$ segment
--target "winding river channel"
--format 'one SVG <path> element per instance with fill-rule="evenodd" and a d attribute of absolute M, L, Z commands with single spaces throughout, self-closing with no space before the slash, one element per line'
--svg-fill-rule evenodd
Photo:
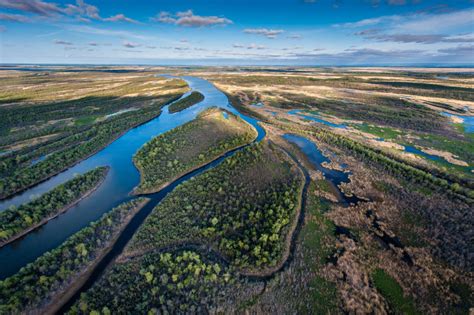
<path fill-rule="evenodd" d="M 110 170 L 105 181 L 97 190 L 64 213 L 28 235 L 0 249 L 0 280 L 12 275 L 22 267 L 31 262 L 46 252 L 58 246 L 73 234 L 99 218 L 109 210 L 123 202 L 135 198 L 129 194 L 139 182 L 140 176 L 132 161 L 133 156 L 139 148 L 154 137 L 166 132 L 195 118 L 199 112 L 207 108 L 215 106 L 225 109 L 239 116 L 257 129 L 259 135 L 255 141 L 260 141 L 265 135 L 263 128 L 258 125 L 257 120 L 241 114 L 231 106 L 226 95 L 220 91 L 212 84 L 204 79 L 188 76 L 182 77 L 188 84 L 192 90 L 201 92 L 205 98 L 202 102 L 180 112 L 172 114 L 168 112 L 168 105 L 164 107 L 161 115 L 148 122 L 130 130 L 102 150 L 65 171 L 11 198 L 0 202 L 0 211 L 14 205 L 18 206 L 29 201 L 36 196 L 40 195 L 69 180 L 76 174 L 81 174 L 99 166 L 109 166 Z M 179 179 L 165 189 L 155 194 L 147 195 L 152 200 L 137 215 L 122 234 L 111 254 L 115 254 L 123 248 L 129 239 L 154 207 L 175 187 L 182 182 L 218 164 L 237 150 L 233 150 L 222 157 L 206 165 Z M 182 96 L 186 97 L 189 93 Z"/>

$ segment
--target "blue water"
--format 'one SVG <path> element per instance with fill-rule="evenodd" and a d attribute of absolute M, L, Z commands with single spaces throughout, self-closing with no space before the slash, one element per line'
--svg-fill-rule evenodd
<path fill-rule="evenodd" d="M 445 162 L 445 161 L 442 157 L 434 155 L 429 154 L 422 151 L 413 146 L 408 145 L 404 145 L 405 148 L 404 151 L 410 153 L 416 154 L 421 156 L 430 160 L 441 162 Z"/>
<path fill-rule="evenodd" d="M 354 196 L 347 196 L 340 190 L 339 185 L 341 184 L 350 182 L 349 176 L 352 172 L 346 172 L 327 168 L 322 165 L 323 162 L 329 163 L 331 162 L 329 158 L 322 154 L 322 153 L 315 143 L 304 137 L 292 134 L 284 134 L 283 138 L 292 143 L 296 144 L 316 169 L 322 172 L 326 180 L 328 180 L 333 186 L 338 195 L 338 199 L 346 205 L 354 204 L 362 200 Z"/>
<path fill-rule="evenodd" d="M 18 206 L 48 191 L 72 178 L 76 174 L 81 174 L 99 166 L 109 166 L 110 170 L 104 182 L 96 191 L 63 214 L 22 238 L 0 249 L 0 278 L 4 278 L 17 272 L 21 267 L 34 260 L 45 252 L 58 246 L 68 237 L 99 218 L 106 212 L 119 204 L 132 198 L 129 194 L 139 182 L 139 173 L 132 162 L 132 157 L 139 148 L 154 137 L 185 123 L 193 119 L 204 109 L 215 106 L 225 109 L 239 116 L 257 129 L 258 133 L 256 141 L 260 141 L 265 136 L 265 132 L 255 119 L 242 115 L 230 105 L 226 95 L 217 89 L 209 82 L 201 78 L 187 76 L 183 77 L 191 89 L 201 92 L 205 97 L 203 101 L 178 113 L 170 114 L 167 106 L 163 108 L 162 114 L 156 118 L 127 132 L 108 146 L 94 155 L 63 172 L 12 198 L 0 202 L 0 209 L 5 209 L 12 205 Z"/>
<path fill-rule="evenodd" d="M 448 162 L 441 157 L 436 155 L 433 155 L 426 153 L 419 149 L 414 146 L 408 145 L 403 144 L 404 148 L 404 151 L 410 153 L 418 155 L 430 160 L 434 161 L 443 162 Z M 377 138 L 374 140 L 379 141 L 385 141 L 385 139 L 383 138 Z"/>
<path fill-rule="evenodd" d="M 223 117 L 226 119 L 228 119 L 228 117 L 229 117 L 227 112 L 222 112 Z"/>
<path fill-rule="evenodd" d="M 314 115 L 307 115 L 300 113 L 303 111 L 299 110 L 291 110 L 287 113 L 291 115 L 296 115 L 311 121 L 313 121 L 335 128 L 347 129 L 347 125 L 343 124 L 338 124 L 330 122 L 319 117 L 315 117 Z"/>
<path fill-rule="evenodd" d="M 474 133 L 474 116 L 459 115 L 451 114 L 446 112 L 442 112 L 442 115 L 449 117 L 457 117 L 461 119 L 463 119 L 463 123 L 464 129 L 467 133 Z"/>
<path fill-rule="evenodd" d="M 31 162 L 31 165 L 34 165 L 46 159 L 46 157 L 48 156 L 44 155 L 39 157 L 35 159 L 34 158 Z"/>

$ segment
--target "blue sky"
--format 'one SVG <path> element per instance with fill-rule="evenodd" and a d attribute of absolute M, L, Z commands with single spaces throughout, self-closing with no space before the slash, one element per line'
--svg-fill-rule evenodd
<path fill-rule="evenodd" d="M 407 65 L 426 64 L 449 65 L 474 65 L 474 0 L 433 1 L 423 0 L 321 0 L 240 1 L 192 0 L 187 1 L 119 0 L 65 0 L 61 1 L 31 0 L 0 0 L 0 63 L 144 64 L 205 64 L 233 65 L 237 64 L 276 65 Z"/>

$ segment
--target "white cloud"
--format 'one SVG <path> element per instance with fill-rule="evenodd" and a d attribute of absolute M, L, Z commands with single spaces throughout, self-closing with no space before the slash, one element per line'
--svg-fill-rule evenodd
<path fill-rule="evenodd" d="M 162 11 L 155 17 L 151 20 L 155 21 L 168 24 L 172 24 L 180 26 L 191 27 L 205 27 L 219 25 L 225 25 L 234 23 L 231 20 L 224 17 L 212 16 L 203 16 L 195 15 L 192 10 L 186 10 L 188 11 L 178 12 L 174 15 L 168 12 Z"/>
<path fill-rule="evenodd" d="M 134 32 L 125 31 L 121 30 L 114 30 L 98 28 L 85 25 L 74 25 L 72 26 L 66 26 L 65 29 L 68 30 L 81 33 L 100 35 L 107 36 L 114 36 L 122 38 L 133 38 L 143 40 L 148 40 L 153 38 L 141 35 Z"/>
<path fill-rule="evenodd" d="M 280 34 L 284 32 L 284 30 L 278 29 L 257 28 L 256 28 L 252 28 L 254 29 L 244 29 L 244 33 L 262 35 L 270 39 L 274 39 L 275 38 Z"/>
<path fill-rule="evenodd" d="M 0 0 L 0 7 L 22 11 L 43 16 L 52 16 L 64 13 L 64 9 L 60 8 L 57 4 L 45 2 L 40 0 Z"/>
<path fill-rule="evenodd" d="M 431 33 L 436 32 L 438 33 L 458 29 L 464 27 L 472 27 L 474 20 L 474 9 L 467 9 L 448 13 L 444 12 L 435 14 L 427 12 L 418 12 L 413 14 L 401 15 L 395 15 L 383 16 L 345 23 L 338 24 L 334 24 L 333 27 L 352 28 L 358 28 L 377 25 L 393 31 L 404 32 L 411 34 L 422 33 Z"/>
<path fill-rule="evenodd" d="M 420 14 L 409 17 L 406 21 L 394 26 L 395 28 L 402 31 L 415 32 L 425 32 L 428 30 L 433 30 L 438 32 L 456 29 L 463 27 L 471 27 L 471 30 L 474 22 L 474 9 L 463 10 L 454 12 L 439 14 Z"/>
<path fill-rule="evenodd" d="M 115 22 L 126 22 L 131 23 L 138 24 L 139 22 L 133 19 L 127 17 L 123 14 L 118 14 L 113 16 L 112 16 L 108 18 L 105 18 L 104 21 Z"/>
<path fill-rule="evenodd" d="M 54 40 L 54 42 L 53 43 L 57 45 L 72 46 L 73 44 L 72 42 L 61 40 Z"/>
<path fill-rule="evenodd" d="M 28 22 L 29 20 L 30 19 L 25 16 L 16 14 L 8 14 L 0 13 L 0 20 L 12 22 Z"/>
<path fill-rule="evenodd" d="M 76 16 L 86 20 L 90 18 L 90 19 L 94 19 L 98 20 L 102 18 L 100 17 L 99 13 L 99 9 L 95 6 L 86 3 L 82 0 L 77 0 L 76 5 L 68 4 L 64 10 L 62 11 L 68 15 Z"/>
<path fill-rule="evenodd" d="M 124 41 L 122 45 L 127 48 L 135 48 L 141 46 L 141 45 L 137 43 L 130 42 Z"/>
<path fill-rule="evenodd" d="M 290 39 L 301 39 L 302 37 L 301 35 L 297 34 L 291 34 L 293 35 L 288 35 L 287 38 Z"/>

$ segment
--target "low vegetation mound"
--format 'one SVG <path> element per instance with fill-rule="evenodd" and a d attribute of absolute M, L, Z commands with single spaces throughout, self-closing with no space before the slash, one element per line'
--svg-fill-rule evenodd
<path fill-rule="evenodd" d="M 373 279 L 374 285 L 381 293 L 388 302 L 393 312 L 397 314 L 401 314 L 414 315 L 419 313 L 415 308 L 414 304 L 411 298 L 404 295 L 402 287 L 398 283 L 398 282 L 389 275 L 382 269 L 376 269 L 372 275 Z"/>
<path fill-rule="evenodd" d="M 150 141 L 141 148 L 134 157 L 134 162 L 141 174 L 141 182 L 134 193 L 150 193 L 158 191 L 174 180 L 191 171 L 221 156 L 227 152 L 251 142 L 256 138 L 257 132 L 253 127 L 235 115 L 223 110 L 212 108 L 202 113 L 194 120 L 159 136 Z"/>
<path fill-rule="evenodd" d="M 213 169 L 191 179 L 178 186 L 156 207 L 132 239 L 125 255 L 134 256 L 170 245 L 193 243 L 207 244 L 218 251 L 225 259 L 245 273 L 267 273 L 278 266 L 288 253 L 290 239 L 296 225 L 297 216 L 299 212 L 304 181 L 303 174 L 289 157 L 278 148 L 266 141 L 246 148 L 230 157 Z"/>
<path fill-rule="evenodd" d="M 174 113 L 179 112 L 192 106 L 204 100 L 205 96 L 200 93 L 201 92 L 193 91 L 190 95 L 171 104 L 168 109 L 170 113 Z"/>
<path fill-rule="evenodd" d="M 0 213 L 0 246 L 4 245 L 20 236 L 25 234 L 63 212 L 83 198 L 99 186 L 107 174 L 108 167 L 99 167 L 84 174 L 77 176 L 63 184 L 60 185 L 36 199 L 28 203 L 22 205 L 18 208 L 12 207 Z"/>
<path fill-rule="evenodd" d="M 147 198 L 138 198 L 122 204 L 105 214 L 98 220 L 92 223 L 69 238 L 63 244 L 39 257 L 35 262 L 29 264 L 14 275 L 0 282 L 0 314 L 35 313 L 53 313 L 67 300 L 67 296 L 74 292 L 76 286 L 86 279 L 85 275 L 92 271 L 92 267 L 103 257 L 126 225 L 140 208 L 141 209 L 147 202 Z"/>

